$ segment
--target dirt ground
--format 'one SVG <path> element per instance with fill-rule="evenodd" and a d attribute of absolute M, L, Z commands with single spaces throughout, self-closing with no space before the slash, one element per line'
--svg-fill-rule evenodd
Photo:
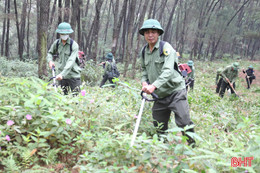
<path fill-rule="evenodd" d="M 254 72 L 256 79 L 254 80 L 253 81 L 251 85 L 251 88 L 259 87 L 260 85 L 260 71 L 259 71 L 255 69 L 254 68 Z M 243 73 L 241 68 L 240 70 L 239 68 L 239 72 L 238 77 L 239 79 L 243 79 L 243 83 L 242 81 L 241 84 L 243 87 L 247 88 L 247 83 L 245 78 L 246 76 L 247 75 Z M 256 64 L 260 63 L 260 61 L 252 61 L 253 67 L 254 65 L 255 64 Z M 216 85 L 211 86 L 212 89 L 214 90 L 216 89 Z M 242 94 L 239 92 L 238 90 L 238 94 Z M 247 68 L 244 69 L 247 70 Z"/>

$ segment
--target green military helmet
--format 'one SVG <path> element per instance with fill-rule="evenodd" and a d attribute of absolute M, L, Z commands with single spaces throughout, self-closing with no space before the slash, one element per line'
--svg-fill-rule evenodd
<path fill-rule="evenodd" d="M 165 32 L 164 31 L 160 24 L 157 20 L 153 19 L 149 19 L 145 20 L 142 27 L 140 28 L 139 33 L 142 35 L 144 35 L 144 31 L 148 29 L 157 29 L 159 31 L 159 35 L 161 35 Z"/>
<path fill-rule="evenodd" d="M 236 62 L 232 64 L 233 68 L 236 70 L 240 69 L 239 68 L 239 64 L 240 63 Z"/>
<path fill-rule="evenodd" d="M 222 68 L 220 68 L 217 70 L 217 74 L 220 74 L 222 72 Z"/>
<path fill-rule="evenodd" d="M 187 63 L 188 66 L 193 66 L 194 64 L 195 63 L 191 60 L 190 59 Z"/>
<path fill-rule="evenodd" d="M 57 29 L 56 30 L 57 33 L 62 34 L 70 34 L 74 32 L 72 29 L 70 24 L 65 22 L 59 24 Z"/>
<path fill-rule="evenodd" d="M 250 69 L 253 69 L 253 66 L 251 65 L 247 67 Z"/>
<path fill-rule="evenodd" d="M 111 60 L 113 60 L 113 54 L 112 53 L 108 53 L 106 56 L 106 59 Z"/>

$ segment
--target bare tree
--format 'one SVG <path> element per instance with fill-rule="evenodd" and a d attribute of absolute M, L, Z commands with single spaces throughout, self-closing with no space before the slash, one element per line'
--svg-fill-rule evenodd
<path fill-rule="evenodd" d="M 54 0 L 54 1 L 51 12 L 50 21 L 49 23 L 52 23 L 53 22 L 55 11 L 56 13 L 57 0 Z"/>
<path fill-rule="evenodd" d="M 7 17 L 7 4 L 8 0 L 5 0 L 4 14 L 3 27 L 2 37 L 1 50 L 1 54 L 3 57 L 4 53 L 4 45 L 5 35 L 6 27 L 6 23 L 7 19 L 6 21 Z"/>
<path fill-rule="evenodd" d="M 24 58 L 23 57 L 24 47 L 25 29 L 27 16 L 27 8 L 28 4 L 27 0 L 24 0 L 22 10 L 21 16 L 20 27 L 20 36 L 19 51 L 20 57 Z"/>
<path fill-rule="evenodd" d="M 131 5 L 130 3 L 130 8 L 128 12 L 129 14 L 128 28 L 127 39 L 126 52 L 127 50 L 126 55 L 124 68 L 124 72 L 123 74 L 125 78 L 127 71 L 129 64 L 130 59 L 132 56 L 132 44 L 131 39 L 132 41 L 133 34 L 132 29 L 133 31 L 134 18 L 136 2 L 136 0 L 132 0 Z"/>
<path fill-rule="evenodd" d="M 79 8 L 77 12 L 77 35 L 78 33 L 77 38 L 77 42 L 79 45 L 79 47 L 83 47 L 81 45 L 81 34 L 82 36 L 81 31 L 81 18 L 82 4 L 83 4 L 82 0 L 78 0 L 78 6 Z"/>
<path fill-rule="evenodd" d="M 39 78 L 44 78 L 44 76 L 47 76 L 47 71 L 46 67 L 47 61 L 46 63 L 47 49 L 47 39 L 49 15 L 50 4 L 50 0 L 37 0 L 37 4 L 38 12 L 37 18 L 39 22 L 38 23 L 38 41 L 37 39 L 38 49 L 38 74 Z"/>
<path fill-rule="evenodd" d="M 178 0 L 175 0 L 174 5 L 172 8 L 172 9 L 168 22 L 166 28 L 165 26 L 165 30 L 163 40 L 171 42 L 170 31 L 170 27 L 171 29 L 174 13 L 177 6 Z"/>
<path fill-rule="evenodd" d="M 70 6 L 71 1 L 69 0 L 65 0 L 65 7 L 63 11 L 64 13 L 64 22 L 65 22 L 69 23 L 70 21 L 69 22 L 70 16 L 70 11 L 71 13 Z"/>
<path fill-rule="evenodd" d="M 118 39 L 120 34 L 120 30 L 122 25 L 122 22 L 124 18 L 126 13 L 127 5 L 128 0 L 124 0 L 122 8 L 119 16 L 119 21 L 118 19 L 116 27 L 113 28 L 113 39 L 111 48 L 111 52 L 113 53 L 114 56 L 116 54 Z M 114 21 L 116 20 L 115 13 L 114 17 Z M 116 6 L 118 6 L 118 3 L 116 3 Z"/>
<path fill-rule="evenodd" d="M 97 59 L 98 45 L 98 37 L 100 25 L 99 19 L 100 21 L 100 12 L 103 2 L 103 0 L 97 0 L 96 5 L 96 10 L 95 17 L 93 21 L 93 24 L 92 24 L 95 29 L 93 31 L 94 47 L 93 55 L 93 59 L 96 63 Z"/>
<path fill-rule="evenodd" d="M 8 59 L 9 55 L 9 37 L 10 23 L 10 0 L 7 0 L 7 15 L 8 13 L 7 23 L 6 32 L 7 30 L 6 34 L 5 47 L 5 55 Z"/>
<path fill-rule="evenodd" d="M 82 39 L 81 48 L 82 46 L 83 50 L 86 50 L 87 48 L 87 42 L 86 44 L 87 36 L 86 31 L 87 31 L 86 27 L 87 23 L 87 19 L 88 15 L 89 7 L 90 0 L 87 0 L 86 7 L 85 6 L 85 11 L 83 10 L 84 13 L 82 21 Z"/>
<path fill-rule="evenodd" d="M 135 51 L 135 55 L 133 57 L 132 70 L 132 74 L 131 76 L 134 80 L 136 73 L 136 61 L 140 51 L 140 44 L 141 34 L 140 36 L 139 32 L 137 32 L 137 43 Z M 144 19 L 147 9 L 149 1 L 150 0 L 145 0 L 140 16 L 138 25 L 138 28 L 142 28 L 141 27 L 144 21 Z"/>
<path fill-rule="evenodd" d="M 225 27 L 222 32 L 221 32 L 219 37 L 215 43 L 215 45 L 213 45 L 211 55 L 211 60 L 213 60 L 216 54 L 218 46 L 219 46 L 220 41 L 222 38 L 224 34 L 227 30 L 229 26 L 234 19 L 240 11 L 240 9 L 241 11 L 244 7 L 250 0 L 245 0 L 243 4 L 241 6 L 229 20 L 225 26 Z"/>
<path fill-rule="evenodd" d="M 31 8 L 32 4 L 31 6 L 31 0 L 30 0 L 29 4 L 29 8 L 27 18 L 27 22 L 28 20 L 27 25 L 27 56 L 30 57 L 30 43 L 29 39 L 30 33 L 30 20 Z"/>

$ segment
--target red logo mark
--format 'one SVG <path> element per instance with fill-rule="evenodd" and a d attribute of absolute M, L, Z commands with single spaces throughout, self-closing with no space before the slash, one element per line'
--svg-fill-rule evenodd
<path fill-rule="evenodd" d="M 251 157 L 244 157 L 244 160 L 241 159 L 241 157 L 237 158 L 238 157 L 233 157 L 231 160 L 231 167 L 241 167 L 242 163 L 244 167 L 248 167 L 247 166 L 251 167 L 251 161 L 255 158 Z"/>

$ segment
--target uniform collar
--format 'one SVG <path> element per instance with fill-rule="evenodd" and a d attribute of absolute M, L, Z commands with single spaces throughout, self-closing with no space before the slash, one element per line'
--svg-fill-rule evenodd
<path fill-rule="evenodd" d="M 157 49 L 159 49 L 160 42 L 160 38 L 159 37 L 153 49 L 154 51 L 155 47 Z M 148 43 L 147 49 L 149 49 L 149 45 Z"/>

